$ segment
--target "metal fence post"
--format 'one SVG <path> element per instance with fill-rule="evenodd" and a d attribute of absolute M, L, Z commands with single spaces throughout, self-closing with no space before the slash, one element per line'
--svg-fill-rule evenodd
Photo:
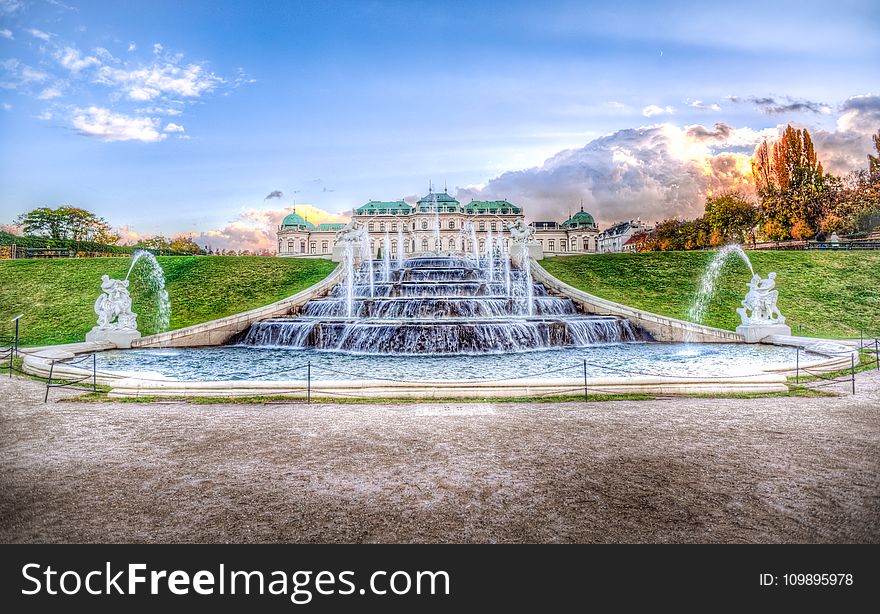
<path fill-rule="evenodd" d="M 584 401 L 587 402 L 588 400 L 588 394 L 587 371 L 587 367 L 586 360 L 584 360 L 583 363 L 584 385 Z"/>
<path fill-rule="evenodd" d="M 851 376 L 852 390 L 852 394 L 855 394 L 855 387 L 854 366 L 854 359 L 855 357 L 853 353 L 851 356 Z"/>
<path fill-rule="evenodd" d="M 312 362 L 308 361 L 307 372 L 307 404 L 310 404 L 311 392 L 311 363 Z"/>
<path fill-rule="evenodd" d="M 799 385 L 799 346 L 796 346 L 796 385 Z"/>
<path fill-rule="evenodd" d="M 874 339 L 875 343 L 875 361 L 877 369 L 878 370 L 880 370 L 880 351 L 877 350 L 880 349 L 880 343 L 877 338 Z"/>
<path fill-rule="evenodd" d="M 45 395 L 44 400 L 45 404 L 48 400 L 49 388 L 50 390 L 53 375 L 54 367 L 54 360 L 51 361 L 50 367 L 50 371 L 49 376 L 47 382 Z"/>
<path fill-rule="evenodd" d="M 96 383 L 96 355 L 94 352 L 92 355 L 93 378 L 92 376 L 93 382 L 93 392 L 97 392 Z"/>

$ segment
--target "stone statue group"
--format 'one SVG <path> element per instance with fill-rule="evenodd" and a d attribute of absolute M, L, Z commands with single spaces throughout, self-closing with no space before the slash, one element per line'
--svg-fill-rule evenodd
<path fill-rule="evenodd" d="M 742 307 L 736 310 L 741 318 L 743 326 L 758 324 L 784 324 L 785 320 L 777 307 L 778 291 L 774 289 L 776 273 L 771 272 L 765 280 L 755 273 L 748 285 L 749 290 L 742 302 Z"/>
<path fill-rule="evenodd" d="M 104 330 L 136 330 L 137 326 L 136 320 L 137 316 L 132 311 L 132 301 L 128 289 L 129 281 L 112 279 L 106 274 L 102 276 L 101 288 L 104 293 L 99 296 L 95 303 L 94 310 L 98 317 L 96 329 Z"/>

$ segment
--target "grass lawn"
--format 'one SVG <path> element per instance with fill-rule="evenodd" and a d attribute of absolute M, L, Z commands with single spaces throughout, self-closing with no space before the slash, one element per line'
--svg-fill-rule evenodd
<path fill-rule="evenodd" d="M 773 270 L 777 273 L 778 304 L 793 332 L 822 337 L 855 337 L 863 327 L 866 334 L 880 335 L 880 252 L 750 251 L 748 255 L 756 272 L 764 277 Z M 690 252 L 653 252 L 634 254 L 605 254 L 548 258 L 540 263 L 547 271 L 568 284 L 594 295 L 656 313 L 686 320 L 688 309 L 699 286 L 699 280 L 715 252 L 694 251 Z M 739 324 L 739 317 L 735 312 L 745 294 L 750 275 L 746 264 L 734 256 L 728 262 L 720 277 L 718 290 L 707 310 L 703 324 L 732 330 Z"/>
<path fill-rule="evenodd" d="M 116 279 L 124 278 L 131 263 L 131 258 L 97 258 L 93 259 L 69 259 L 0 261 L 0 335 L 10 335 L 13 330 L 10 320 L 22 312 L 20 333 L 23 346 L 80 341 L 96 322 L 93 305 L 100 292 L 101 274 L 107 274 Z M 166 286 L 172 305 L 171 328 L 176 329 L 262 306 L 299 292 L 326 277 L 336 265 L 328 260 L 255 257 L 186 257 L 158 257 L 166 278 Z M 156 304 L 138 275 L 144 261 L 140 260 L 132 273 L 130 287 L 133 300 L 133 311 L 138 314 L 139 329 L 146 335 L 155 332 Z"/>

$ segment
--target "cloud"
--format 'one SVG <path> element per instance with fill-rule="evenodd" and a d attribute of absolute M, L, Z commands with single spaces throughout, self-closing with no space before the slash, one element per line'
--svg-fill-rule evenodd
<path fill-rule="evenodd" d="M 41 120 L 46 121 L 53 119 L 53 114 L 52 112 L 48 110 L 44 110 L 35 117 L 38 117 L 36 118 Z"/>
<path fill-rule="evenodd" d="M 11 58 L 0 61 L 0 70 L 3 74 L 3 78 L 0 82 L 0 88 L 9 89 L 17 89 L 20 87 L 25 87 L 35 83 L 41 83 L 49 78 L 48 74 L 33 68 L 25 64 L 14 58 Z"/>
<path fill-rule="evenodd" d="M 24 8 L 24 2 L 21 0 L 0 0 L 0 14 L 5 15 L 12 15 L 18 12 Z"/>
<path fill-rule="evenodd" d="M 115 113 L 105 108 L 92 106 L 86 109 L 75 109 L 72 119 L 72 126 L 85 136 L 93 136 L 109 142 L 135 140 L 145 142 L 157 142 L 162 140 L 167 136 L 158 132 L 157 127 L 157 121 L 151 118 L 137 118 Z"/>
<path fill-rule="evenodd" d="M 136 101 L 149 101 L 168 95 L 189 98 L 196 98 L 207 92 L 211 92 L 219 85 L 223 83 L 223 79 L 207 71 L 200 64 L 190 64 L 183 66 L 170 62 L 165 62 L 130 70 L 104 66 L 99 71 L 98 81 L 106 85 L 117 88 L 130 99 Z"/>
<path fill-rule="evenodd" d="M 62 66 L 72 72 L 77 73 L 84 69 L 94 66 L 100 66 L 101 64 L 97 57 L 91 56 L 87 56 L 83 57 L 79 50 L 73 47 L 67 46 L 55 53 L 55 57 Z"/>
<path fill-rule="evenodd" d="M 274 190 L 269 193 L 264 199 L 265 200 L 274 199 L 278 199 L 282 198 L 283 194 L 282 192 L 278 190 Z"/>
<path fill-rule="evenodd" d="M 71 6 L 64 3 L 59 0 L 46 0 L 47 3 L 60 8 L 70 11 L 78 11 L 80 10 L 76 7 Z"/>
<path fill-rule="evenodd" d="M 36 38 L 48 42 L 53 35 L 53 34 L 42 31 L 34 28 L 29 28 L 31 29 L 24 30 Z"/>
<path fill-rule="evenodd" d="M 161 53 L 163 50 L 163 46 L 159 43 L 154 43 L 153 48 L 153 53 L 157 55 Z"/>
<path fill-rule="evenodd" d="M 11 111 L 13 107 L 11 104 L 7 103 L 3 102 L 5 103 L 2 103 L 2 107 L 4 111 Z"/>
<path fill-rule="evenodd" d="M 710 104 L 706 104 L 699 100 L 694 100 L 687 105 L 690 107 L 696 109 L 716 112 L 721 110 L 721 107 L 716 103 Z"/>
<path fill-rule="evenodd" d="M 193 236 L 193 240 L 200 245 L 211 245 L 212 249 L 227 249 L 259 251 L 266 250 L 273 252 L 277 250 L 277 228 L 285 216 L 294 211 L 293 206 L 273 209 L 261 209 L 251 208 L 244 211 L 235 219 L 222 228 L 198 233 Z M 342 214 L 331 213 L 307 204 L 295 206 L 296 212 L 314 224 L 329 222 L 347 222 L 348 218 Z"/>
<path fill-rule="evenodd" d="M 59 87 L 55 86 L 51 86 L 44 89 L 37 97 L 40 100 L 51 100 L 62 96 L 62 93 Z"/>
<path fill-rule="evenodd" d="M 809 113 L 830 114 L 832 110 L 827 104 L 803 99 L 797 99 L 786 96 L 780 98 L 768 97 L 749 97 L 743 98 L 736 96 L 729 96 L 728 100 L 735 103 L 750 103 L 766 114 L 770 115 L 792 113 Z"/>
<path fill-rule="evenodd" d="M 663 114 L 665 113 L 670 114 L 674 113 L 674 110 L 671 106 L 661 107 L 652 104 L 643 108 L 641 113 L 646 117 L 650 117 Z"/>
<path fill-rule="evenodd" d="M 163 132 L 168 133 L 181 133 L 185 132 L 185 128 L 181 125 L 173 123 L 168 123 L 163 130 Z"/>
<path fill-rule="evenodd" d="M 3 28 L 5 29 L 0 29 L 0 38 L 4 38 L 10 40 L 14 40 L 14 36 L 11 30 L 7 29 Z"/>
<path fill-rule="evenodd" d="M 127 50 L 129 52 L 134 52 L 137 48 L 136 44 L 134 42 L 130 42 L 128 45 Z"/>
<path fill-rule="evenodd" d="M 880 96 L 871 93 L 849 97 L 838 107 L 841 114 L 837 121 L 836 130 L 811 130 L 816 152 L 826 171 L 836 174 L 843 174 L 855 168 L 865 168 L 867 164 L 867 154 L 874 151 L 872 137 L 880 128 Z"/>
<path fill-rule="evenodd" d="M 487 182 L 484 187 L 458 189 L 458 197 L 466 202 L 468 198 L 507 198 L 523 206 L 530 219 L 561 220 L 582 202 L 602 226 L 639 216 L 650 222 L 672 216 L 693 217 L 702 214 L 706 194 L 713 191 L 736 188 L 750 193 L 753 188 L 749 162 L 751 153 L 729 151 L 751 140 L 753 148 L 761 133 L 720 124 L 712 128 L 692 126 L 681 129 L 668 123 L 638 128 L 626 129 L 596 139 L 579 148 L 563 151 L 545 161 L 542 165 L 521 171 L 505 173 Z"/>
<path fill-rule="evenodd" d="M 156 106 L 152 107 L 146 107 L 137 109 L 136 112 L 140 114 L 154 115 L 158 115 L 179 116 L 183 114 L 182 110 L 171 107 L 165 107 Z"/>

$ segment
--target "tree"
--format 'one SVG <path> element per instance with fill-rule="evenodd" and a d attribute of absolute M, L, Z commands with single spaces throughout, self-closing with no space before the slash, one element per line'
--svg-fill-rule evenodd
<path fill-rule="evenodd" d="M 805 129 L 796 129 L 788 125 L 779 139 L 771 145 L 765 141 L 759 145 L 752 160 L 752 168 L 758 193 L 761 198 L 762 228 L 769 235 L 764 226 L 772 222 L 772 234 L 788 238 L 794 225 L 798 223 L 800 231 L 805 227 L 818 228 L 822 213 L 822 195 L 825 177 L 821 163 L 817 158 L 809 132 Z"/>
<path fill-rule="evenodd" d="M 166 252 L 171 249 L 171 241 L 167 238 L 161 235 L 156 235 L 156 236 L 139 240 L 134 247 L 141 249 L 161 252 L 165 251 Z"/>
<path fill-rule="evenodd" d="M 877 134 L 872 136 L 875 150 L 879 155 L 875 156 L 869 153 L 868 158 L 869 162 L 868 171 L 872 182 L 876 183 L 880 182 L 880 129 Z"/>
<path fill-rule="evenodd" d="M 204 253 L 204 250 L 199 246 L 189 237 L 180 237 L 170 241 L 170 249 L 177 252 L 194 255 L 199 255 Z"/>
<path fill-rule="evenodd" d="M 79 208 L 66 206 L 62 206 L 57 208 L 41 207 L 19 216 L 16 221 L 22 228 L 25 235 L 33 235 L 47 237 L 54 240 L 86 241 L 100 243 L 106 245 L 115 245 L 119 239 L 118 235 L 113 234 L 109 225 L 105 220 L 86 210 Z"/>
<path fill-rule="evenodd" d="M 734 190 L 724 192 L 716 196 L 707 197 L 704 217 L 711 231 L 712 245 L 719 245 L 733 241 L 741 243 L 751 236 L 752 229 L 758 224 L 760 217 L 760 211 L 739 191 Z"/>

